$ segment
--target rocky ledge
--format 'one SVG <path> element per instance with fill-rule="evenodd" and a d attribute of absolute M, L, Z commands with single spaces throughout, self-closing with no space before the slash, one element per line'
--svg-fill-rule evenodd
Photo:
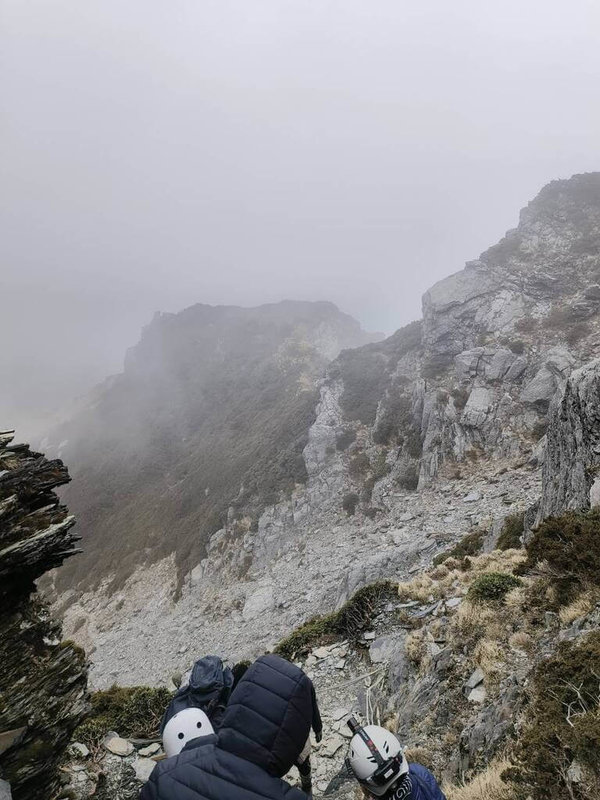
<path fill-rule="evenodd" d="M 87 711 L 87 668 L 83 651 L 71 642 L 63 642 L 61 626 L 50 617 L 47 606 L 37 598 L 34 581 L 78 551 L 75 545 L 77 537 L 73 532 L 74 521 L 53 490 L 69 481 L 67 469 L 60 460 L 48 460 L 25 445 L 13 444 L 13 431 L 0 433 L 0 609 L 0 766 L 1 790 L 16 800 L 30 800 L 60 796 L 58 762 L 68 744 L 73 730 Z"/>

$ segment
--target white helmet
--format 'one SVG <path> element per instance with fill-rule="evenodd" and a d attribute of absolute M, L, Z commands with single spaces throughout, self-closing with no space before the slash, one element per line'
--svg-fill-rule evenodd
<path fill-rule="evenodd" d="M 408 764 L 402 752 L 402 748 L 396 736 L 386 729 L 375 725 L 368 725 L 359 729 L 351 739 L 348 756 L 348 763 L 357 780 L 372 794 L 379 796 L 384 795 L 388 790 L 400 777 L 408 772 Z M 366 740 L 370 740 L 370 746 Z"/>
<path fill-rule="evenodd" d="M 208 717 L 202 709 L 192 707 L 180 711 L 170 718 L 163 731 L 163 747 L 167 757 L 177 755 L 189 741 L 198 737 L 213 734 L 214 730 Z"/>

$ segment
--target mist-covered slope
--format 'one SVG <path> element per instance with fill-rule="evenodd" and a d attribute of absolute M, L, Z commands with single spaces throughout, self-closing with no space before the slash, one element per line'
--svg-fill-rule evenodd
<path fill-rule="evenodd" d="M 82 582 L 87 587 L 110 574 L 117 585 L 138 566 L 174 552 L 182 575 L 202 558 L 208 538 L 225 524 L 229 507 L 235 511 L 240 534 L 256 525 L 261 510 L 307 479 L 302 453 L 318 400 L 317 382 L 328 363 L 342 348 L 357 346 L 371 339 L 356 322 L 329 303 L 286 302 L 254 308 L 192 306 L 179 314 L 159 314 L 144 331 L 140 343 L 128 352 L 123 373 L 106 381 L 77 417 L 62 425 L 51 437 L 70 466 L 74 481 L 65 494 L 70 506 L 79 517 L 84 554 L 57 576 L 61 587 Z"/>
<path fill-rule="evenodd" d="M 129 580 L 70 597 L 64 625 L 83 646 L 93 649 L 92 681 L 97 687 L 119 681 L 160 683 L 171 670 L 186 668 L 189 647 L 216 649 L 232 657 L 248 657 L 271 645 L 304 618 L 340 606 L 357 588 L 382 578 L 404 580 L 428 565 L 435 554 L 470 532 L 482 531 L 488 548 L 492 548 L 508 514 L 520 519 L 521 532 L 538 518 L 549 409 L 575 369 L 600 355 L 600 173 L 550 183 L 521 214 L 518 227 L 477 261 L 432 287 L 424 296 L 424 317 L 383 341 L 345 350 L 329 365 L 317 395 L 306 396 L 306 422 L 298 439 L 273 426 L 273 409 L 290 409 L 287 399 L 266 410 L 262 401 L 249 430 L 261 439 L 247 472 L 236 475 L 224 461 L 233 500 L 249 474 L 255 477 L 263 454 L 274 454 L 268 463 L 280 463 L 279 503 L 261 493 L 262 507 L 250 499 L 245 507 L 229 500 L 226 519 L 214 519 L 218 529 L 200 529 L 210 509 L 211 487 L 199 480 L 189 498 L 197 508 L 175 526 L 170 499 L 180 490 L 169 462 L 171 439 L 156 446 L 155 457 L 138 465 L 135 439 L 131 437 L 131 469 L 159 475 L 151 481 L 138 480 L 140 494 L 98 492 L 98 502 L 104 503 L 102 529 L 95 524 L 93 545 L 105 577 L 124 563 Z M 242 403 L 218 408 L 209 419 L 221 423 L 225 407 L 232 409 L 231 424 L 246 416 L 265 385 L 263 380 L 249 384 Z M 211 440 L 211 427 L 203 426 L 190 441 L 176 440 L 185 464 L 193 463 Z M 219 439 L 218 458 L 237 460 L 249 434 Z M 296 441 L 303 463 L 275 461 Z M 291 380 L 277 384 L 299 399 L 297 358 Z M 111 460 L 114 472 L 101 481 L 120 481 L 128 473 L 118 459 Z M 228 360 L 214 367 L 214 381 L 221 387 Z M 128 426 L 121 423 L 105 435 L 128 438 Z M 305 481 L 297 481 L 288 463 L 298 464 Z M 64 450 L 78 484 L 78 463 Z M 93 554 L 87 562 L 91 577 L 98 577 Z M 236 380 L 244 373 L 244 360 L 235 362 Z M 97 438 L 104 435 L 102 425 L 90 428 Z M 163 473 L 169 476 L 168 492 L 161 482 Z M 166 397 L 177 396 L 171 382 Z"/>

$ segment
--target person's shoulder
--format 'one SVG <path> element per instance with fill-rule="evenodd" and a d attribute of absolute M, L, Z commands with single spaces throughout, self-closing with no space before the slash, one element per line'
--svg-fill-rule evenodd
<path fill-rule="evenodd" d="M 428 780 L 432 779 L 435 780 L 432 774 L 427 768 L 422 765 L 418 763 L 409 763 L 409 772 L 420 777 L 425 778 Z"/>
<path fill-rule="evenodd" d="M 210 753 L 214 751 L 216 736 L 212 735 L 198 738 L 189 743 L 178 755 L 170 757 L 158 762 L 153 773 L 157 776 L 165 775 L 174 770 L 192 761 L 197 761 L 205 757 L 210 757 Z"/>
<path fill-rule="evenodd" d="M 426 800 L 446 800 L 433 774 L 426 768 L 420 764 L 416 763 L 409 764 L 409 774 L 416 778 L 418 785 L 422 790 L 420 794 L 424 796 Z"/>

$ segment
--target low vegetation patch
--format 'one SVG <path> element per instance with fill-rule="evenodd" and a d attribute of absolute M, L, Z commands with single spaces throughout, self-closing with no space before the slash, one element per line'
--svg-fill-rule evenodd
<path fill-rule="evenodd" d="M 534 532 L 526 547 L 527 559 L 523 566 L 522 571 L 538 568 L 542 575 L 541 579 L 551 591 L 547 598 L 549 605 L 554 611 L 572 602 L 586 589 L 600 585 L 600 510 L 593 510 L 587 513 L 577 512 L 568 512 L 560 516 L 548 518 Z"/>
<path fill-rule="evenodd" d="M 535 800 L 552 800 L 566 797 L 592 800 L 600 795 L 600 762 L 598 756 L 600 749 L 600 632 L 596 631 L 576 642 L 565 642 L 559 645 L 556 655 L 540 664 L 534 674 L 531 704 L 527 714 L 529 724 L 523 733 L 518 750 L 520 766 L 513 775 L 518 785 L 522 780 Z M 575 786 L 569 769 L 576 762 L 581 773 Z"/>
<path fill-rule="evenodd" d="M 450 558 L 461 559 L 470 556 L 477 555 L 481 551 L 485 534 L 481 529 L 468 534 L 450 549 L 439 554 L 432 560 L 435 567 Z"/>
<path fill-rule="evenodd" d="M 345 495 L 342 501 L 342 507 L 348 516 L 354 515 L 360 499 L 358 494 L 354 493 L 350 493 Z"/>
<path fill-rule="evenodd" d="M 400 358 L 409 352 L 420 348 L 422 323 L 418 321 L 409 324 L 381 342 L 366 345 L 360 348 L 343 351 L 329 369 L 330 378 L 341 379 L 344 388 L 340 404 L 347 420 L 358 420 L 367 425 L 372 425 L 375 421 L 378 405 L 384 393 L 390 377 Z"/>
<path fill-rule="evenodd" d="M 521 538 L 524 528 L 524 512 L 508 515 L 505 519 L 503 525 L 497 544 L 497 549 L 504 550 L 522 547 Z"/>
<path fill-rule="evenodd" d="M 113 730 L 123 737 L 142 738 L 152 738 L 157 737 L 162 716 L 171 698 L 170 692 L 165 687 L 157 688 L 143 686 L 135 687 L 121 687 L 114 685 L 110 689 L 96 692 L 91 695 L 91 710 L 89 716 L 75 731 L 73 735 L 74 740 L 83 742 L 92 749 L 97 748 L 108 731 Z"/>
<path fill-rule="evenodd" d="M 519 587 L 522 583 L 520 579 L 513 575 L 507 573 L 493 572 L 489 572 L 481 575 L 473 581 L 468 592 L 468 598 L 474 604 L 502 604 L 506 595 L 513 589 Z"/>
<path fill-rule="evenodd" d="M 515 800 L 514 787 L 511 783 L 504 780 L 503 776 L 510 764 L 506 760 L 492 763 L 470 781 L 459 785 L 447 785 L 443 787 L 448 800 Z"/>
<path fill-rule="evenodd" d="M 315 617 L 304 624 L 283 640 L 275 647 L 274 652 L 285 658 L 292 659 L 327 639 L 332 640 L 339 638 L 356 638 L 359 633 L 370 625 L 372 620 L 381 609 L 383 604 L 397 596 L 397 585 L 390 581 L 383 580 L 359 589 L 338 611 L 327 615 Z"/>

